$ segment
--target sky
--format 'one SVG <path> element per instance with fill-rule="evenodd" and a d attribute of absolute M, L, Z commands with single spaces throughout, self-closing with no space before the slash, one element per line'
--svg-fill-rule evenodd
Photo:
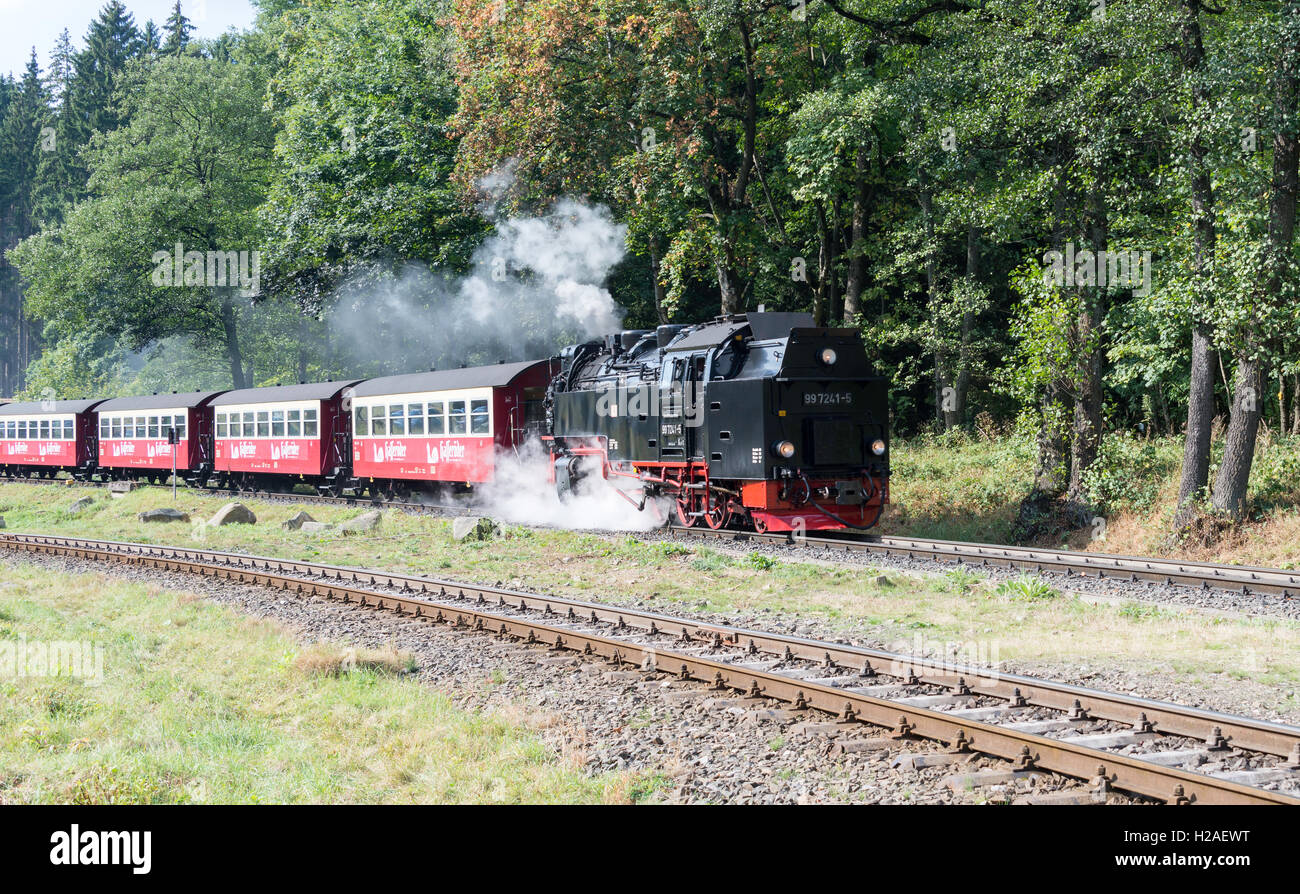
<path fill-rule="evenodd" d="M 0 0 L 0 72 L 19 75 L 26 64 L 32 47 L 36 47 L 39 62 L 43 70 L 48 67 L 50 54 L 58 36 L 64 28 L 69 29 L 75 49 L 82 49 L 88 26 L 108 0 Z M 197 37 L 208 38 L 218 36 L 232 26 L 242 30 L 251 26 L 256 14 L 249 0 L 182 0 L 182 10 L 191 20 Z M 175 0 L 122 0 L 134 17 L 138 28 L 151 18 L 160 29 L 170 13 Z"/>

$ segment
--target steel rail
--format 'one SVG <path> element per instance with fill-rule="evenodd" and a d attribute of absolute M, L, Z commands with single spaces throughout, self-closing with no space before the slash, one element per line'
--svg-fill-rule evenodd
<path fill-rule="evenodd" d="M 936 560 L 958 564 L 995 565 L 1100 579 L 1145 580 L 1164 584 L 1237 591 L 1244 594 L 1267 593 L 1292 598 L 1300 597 L 1300 572 L 1283 569 L 1152 558 L 1113 554 L 1017 547 L 935 539 L 845 535 L 838 537 L 797 536 L 790 533 L 764 533 L 675 526 L 668 528 L 673 533 L 695 537 L 816 547 L 829 551 L 875 552 L 889 555 Z"/>
<path fill-rule="evenodd" d="M 329 598 L 525 640 L 660 670 L 758 697 L 765 697 L 890 729 L 899 737 L 913 736 L 941 742 L 958 751 L 970 750 L 1012 760 L 1018 768 L 1051 771 L 1174 803 L 1249 803 L 1300 804 L 1298 798 L 1136 758 L 940 712 L 747 666 L 500 614 L 483 607 L 493 595 L 501 607 L 551 610 L 553 604 L 577 605 L 572 601 L 477 586 L 235 554 L 117 542 L 0 534 L 0 545 L 21 550 L 143 565 L 274 587 L 306 596 Z M 1168 709 L 1171 720 L 1189 712 L 1217 720 L 1223 728 L 1235 731 L 1237 723 L 1300 736 L 1300 730 L 1136 699 L 1166 723 L 1157 706 Z M 603 609 L 625 626 L 628 615 L 681 623 L 682 636 L 689 642 L 691 626 L 699 633 L 741 630 L 619 609 Z M 767 641 L 847 651 L 846 647 L 753 632 Z M 370 586 L 403 584 L 403 594 L 357 587 L 362 577 L 370 577 Z M 1066 687 L 1074 692 L 1104 696 L 1078 687 Z M 649 632 L 670 633 L 651 622 Z M 848 648 L 856 654 L 890 654 Z M 1041 687 L 1045 681 L 1017 678 Z M 432 586 L 440 588 L 436 599 L 429 595 Z M 505 599 L 506 594 L 520 600 L 514 605 Z M 319 581 L 297 575 L 327 577 Z"/>
<path fill-rule="evenodd" d="M 1166 585 L 1238 592 L 1243 595 L 1270 594 L 1289 599 L 1300 597 L 1300 571 L 1254 566 L 1245 566 L 1101 553 L 1033 548 L 933 539 L 845 533 L 832 537 L 668 525 L 667 532 L 688 537 L 810 547 L 829 552 L 870 552 L 963 565 L 1007 567 L 1104 580 L 1147 581 Z M 310 495 L 258 490 L 229 492 L 229 496 L 280 502 L 301 502 L 307 504 L 399 509 L 414 512 L 463 515 L 471 508 L 367 497 Z M 0 481 L 53 485 L 68 484 L 64 479 L 33 479 L 0 477 Z M 207 488 L 195 491 L 215 495 L 228 492 Z M 80 486 L 102 486 L 96 482 L 81 482 Z"/>
<path fill-rule="evenodd" d="M 78 548 L 106 549 L 152 558 L 181 557 L 196 560 L 217 560 L 247 570 L 312 575 L 420 593 L 456 591 L 461 597 L 470 589 L 477 597 L 526 610 L 572 615 L 603 623 L 705 643 L 717 640 L 746 648 L 751 654 L 818 662 L 829 667 L 850 667 L 870 675 L 915 678 L 917 682 L 1006 700 L 1149 729 L 1162 734 L 1212 741 L 1223 740 L 1243 749 L 1300 760 L 1300 728 L 1127 695 L 913 655 L 773 633 L 552 595 L 543 595 L 497 587 L 467 585 L 457 581 L 273 557 L 127 542 L 5 533 L 0 540 Z"/>

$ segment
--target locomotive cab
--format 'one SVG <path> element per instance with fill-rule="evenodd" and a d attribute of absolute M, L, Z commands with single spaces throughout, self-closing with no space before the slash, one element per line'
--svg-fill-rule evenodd
<path fill-rule="evenodd" d="M 678 521 L 689 526 L 702 520 L 714 528 L 738 523 L 764 530 L 798 530 L 869 526 L 875 522 L 888 497 L 887 412 L 884 381 L 872 375 L 857 331 L 813 326 L 808 314 L 758 313 L 727 316 L 695 327 L 661 327 L 655 332 L 629 332 L 565 350 L 561 372 L 550 388 L 552 451 L 557 485 L 564 493 L 597 462 L 604 477 L 638 478 L 646 495 L 668 496 L 676 500 Z"/>

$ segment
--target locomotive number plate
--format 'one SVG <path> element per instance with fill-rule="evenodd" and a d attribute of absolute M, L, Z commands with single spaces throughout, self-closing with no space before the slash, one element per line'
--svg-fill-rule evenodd
<path fill-rule="evenodd" d="M 851 407 L 854 402 L 854 394 L 848 390 L 840 392 L 803 392 L 803 406 L 808 407 Z"/>

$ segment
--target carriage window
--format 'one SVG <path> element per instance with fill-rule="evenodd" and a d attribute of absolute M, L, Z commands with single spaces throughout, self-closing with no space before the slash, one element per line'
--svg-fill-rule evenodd
<path fill-rule="evenodd" d="M 475 434 L 485 434 L 489 433 L 489 421 L 488 404 L 487 400 L 475 400 L 471 402 L 471 432 Z"/>
<path fill-rule="evenodd" d="M 427 404 L 428 422 L 428 435 L 441 435 L 445 433 L 444 409 L 444 402 L 431 402 Z"/>
<path fill-rule="evenodd" d="M 242 413 L 242 436 L 245 438 L 252 438 L 255 434 L 255 428 L 254 413 L 250 411 Z M 232 435 L 235 433 L 232 429 Z"/>
<path fill-rule="evenodd" d="M 114 439 L 121 439 L 123 436 L 123 421 L 121 417 L 115 417 L 111 419 L 111 437 Z"/>
<path fill-rule="evenodd" d="M 269 411 L 258 411 L 256 415 L 256 437 L 269 437 L 270 433 Z"/>
<path fill-rule="evenodd" d="M 371 435 L 381 436 L 387 434 L 386 407 L 382 406 L 376 406 L 371 409 Z"/>
<path fill-rule="evenodd" d="M 63 423 L 63 436 L 65 440 L 75 440 L 75 420 L 71 420 L 65 419 Z"/>
<path fill-rule="evenodd" d="M 50 421 L 46 419 L 42 419 L 39 423 L 39 438 L 44 440 L 49 438 Z"/>
<path fill-rule="evenodd" d="M 318 411 L 314 409 L 305 409 L 303 412 L 303 434 L 307 437 L 318 437 L 318 421 L 317 417 Z"/>
<path fill-rule="evenodd" d="M 147 425 L 146 417 L 135 417 L 135 436 L 138 438 L 142 438 L 146 437 Z"/>
<path fill-rule="evenodd" d="M 301 410 L 296 409 L 287 411 L 287 435 L 290 437 L 301 437 Z"/>
<path fill-rule="evenodd" d="M 365 437 L 368 433 L 368 408 L 363 406 L 358 406 L 354 408 L 354 436 L 358 436 Z"/>
<path fill-rule="evenodd" d="M 187 419 L 185 415 L 178 415 L 173 418 L 173 424 L 176 430 L 177 439 L 182 440 L 186 439 Z"/>
<path fill-rule="evenodd" d="M 148 437 L 152 439 L 156 439 L 160 437 L 159 420 L 159 416 L 148 417 Z"/>
<path fill-rule="evenodd" d="M 285 411 L 271 411 L 271 437 L 282 438 L 285 436 Z"/>
<path fill-rule="evenodd" d="M 451 401 L 449 405 L 449 433 L 454 434 L 463 434 L 467 432 L 466 401 Z"/>
<path fill-rule="evenodd" d="M 108 418 L 104 417 L 100 417 L 99 430 L 99 435 L 101 439 L 108 439 L 110 436 L 110 422 Z"/>
<path fill-rule="evenodd" d="M 416 403 L 408 405 L 408 434 L 414 436 L 424 434 L 424 419 L 423 408 L 421 404 Z"/>
<path fill-rule="evenodd" d="M 20 420 L 18 423 L 18 428 L 17 439 L 27 439 L 28 435 L 27 420 Z"/>
<path fill-rule="evenodd" d="M 389 420 L 390 434 L 396 436 L 405 435 L 404 412 L 404 406 L 399 404 L 389 406 Z"/>
<path fill-rule="evenodd" d="M 7 436 L 11 439 L 18 437 L 17 433 L 18 429 L 16 420 L 9 420 L 7 427 Z"/>
<path fill-rule="evenodd" d="M 227 414 L 221 413 L 216 414 L 216 438 L 226 438 L 228 434 L 227 419 Z"/>

